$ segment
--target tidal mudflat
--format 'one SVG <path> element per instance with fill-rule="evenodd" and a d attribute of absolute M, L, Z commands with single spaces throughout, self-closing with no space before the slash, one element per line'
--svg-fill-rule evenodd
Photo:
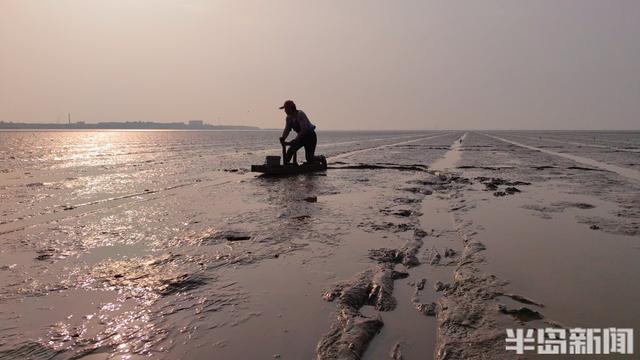
<path fill-rule="evenodd" d="M 490 131 L 390 132 L 321 132 L 318 152 L 328 156 L 329 168 L 326 173 L 279 178 L 260 177 L 247 171 L 249 165 L 278 152 L 276 131 L 234 132 L 99 132 L 0 132 L 0 358 L 64 359 L 69 358 L 310 359 L 421 359 L 514 358 L 505 348 L 506 329 L 551 327 L 640 328 L 640 261 L 640 134 L 636 132 L 506 132 Z"/>

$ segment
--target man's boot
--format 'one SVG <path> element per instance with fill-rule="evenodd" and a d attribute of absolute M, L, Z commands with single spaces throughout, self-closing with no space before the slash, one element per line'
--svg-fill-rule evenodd
<path fill-rule="evenodd" d="M 319 154 L 318 159 L 323 166 L 326 167 L 327 167 L 327 161 L 325 156 L 324 155 L 320 155 Z"/>

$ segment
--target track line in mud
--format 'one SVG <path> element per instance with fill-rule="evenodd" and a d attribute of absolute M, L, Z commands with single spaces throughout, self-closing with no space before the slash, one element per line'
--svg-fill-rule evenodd
<path fill-rule="evenodd" d="M 396 313 L 389 314 L 385 319 L 391 329 L 391 334 L 381 334 L 382 339 L 373 341 L 386 341 L 386 353 L 391 349 L 389 339 L 401 344 L 401 351 L 410 358 L 436 358 L 439 332 L 438 315 L 442 310 L 438 304 L 443 292 L 437 286 L 447 287 L 453 281 L 454 273 L 464 246 L 464 240 L 459 236 L 453 212 L 452 195 L 459 193 L 456 185 L 449 188 L 441 188 L 423 199 L 420 206 L 419 228 L 429 233 L 423 240 L 420 249 L 420 265 L 406 269 L 410 282 L 397 284 L 397 290 L 406 293 L 396 295 L 398 299 L 402 298 L 404 302 L 399 304 Z M 450 149 L 442 157 L 430 164 L 430 168 L 442 179 L 446 178 L 450 179 L 457 173 L 454 169 L 461 156 L 461 146 L 460 139 L 464 139 L 466 132 L 461 137 L 456 138 Z M 407 324 L 411 324 L 414 317 L 426 317 L 417 328 L 407 328 Z M 377 354 L 365 354 L 365 359 L 377 359 Z M 383 350 L 379 343 L 374 345 L 377 351 Z"/>
<path fill-rule="evenodd" d="M 640 149 L 621 148 L 619 147 L 609 146 L 597 144 L 591 144 L 578 142 L 568 141 L 564 141 L 548 138 L 544 138 L 543 141 L 548 141 L 563 144 L 567 144 L 585 147 L 591 147 L 595 148 L 608 149 L 623 152 L 640 153 Z M 530 140 L 538 140 L 537 138 L 523 135 L 514 134 L 510 134 L 510 136 L 514 136 L 524 138 Z"/>
<path fill-rule="evenodd" d="M 318 148 L 323 147 L 333 146 L 340 145 L 355 144 L 365 142 L 377 141 L 392 140 L 411 138 L 415 138 L 417 136 L 415 135 L 404 135 L 406 136 L 401 136 L 385 138 L 366 139 L 360 140 L 356 140 L 341 142 L 330 143 L 318 144 L 317 146 Z"/>
<path fill-rule="evenodd" d="M 451 231 L 448 242 L 440 236 L 433 237 L 430 243 L 436 251 L 446 246 L 455 251 L 453 257 L 449 257 L 444 269 L 439 275 L 442 282 L 440 290 L 436 290 L 437 294 L 435 349 L 433 358 L 438 360 L 471 358 L 476 359 L 503 359 L 512 358 L 501 356 L 504 351 L 502 331 L 494 317 L 495 304 L 492 299 L 503 293 L 502 282 L 492 275 L 485 273 L 481 266 L 486 261 L 483 252 L 487 247 L 477 238 L 476 226 L 480 226 L 463 215 L 476 205 L 472 202 L 468 202 L 472 183 L 465 175 L 465 171 L 460 171 L 455 168 L 462 156 L 462 141 L 469 133 L 465 133 L 442 159 L 431 166 L 436 170 L 443 170 L 442 175 L 451 179 L 448 186 L 439 192 L 440 198 L 428 199 L 433 201 L 429 206 L 437 211 L 430 216 L 429 211 L 423 210 L 424 221 L 434 220 Z M 447 259 L 446 249 L 443 257 L 438 256 L 436 264 Z M 438 215 L 437 208 L 447 213 Z"/>
<path fill-rule="evenodd" d="M 323 148 L 332 146 L 336 146 L 352 144 L 363 143 L 375 141 L 395 140 L 400 139 L 411 138 L 415 138 L 417 135 L 404 135 L 406 136 L 401 136 L 385 138 L 364 139 L 358 140 L 353 140 L 340 142 L 326 143 L 318 144 L 316 148 Z M 277 151 L 281 151 L 281 147 L 277 148 L 273 147 L 275 148 L 270 148 L 258 150 L 251 152 L 254 154 L 267 154 L 271 152 Z M 228 152 L 226 153 L 216 154 L 216 156 L 221 156 L 236 155 L 238 152 Z"/>
<path fill-rule="evenodd" d="M 377 141 L 393 140 L 409 138 L 415 138 L 417 135 L 406 135 L 402 136 L 383 138 L 366 139 L 345 141 L 341 142 L 325 143 L 318 144 L 316 148 L 324 148 L 332 146 L 336 146 L 352 144 L 363 143 Z M 243 152 L 250 152 L 254 154 L 267 154 L 271 152 L 277 151 L 281 151 L 281 147 L 278 148 L 274 147 L 275 148 L 270 148 L 253 151 L 248 150 Z M 216 154 L 216 156 L 222 156 L 237 155 L 239 152 L 228 152 L 224 153 Z"/>
<path fill-rule="evenodd" d="M 640 171 L 622 167 L 580 156 L 552 151 L 547 149 L 540 148 L 524 144 L 503 138 L 483 133 L 482 135 L 501 141 L 524 148 L 535 151 L 538 151 L 547 154 L 560 157 L 571 160 L 575 162 L 594 167 L 607 171 L 616 173 L 621 176 L 628 178 L 636 182 L 640 182 Z"/>
<path fill-rule="evenodd" d="M 406 355 L 422 356 L 435 353 L 437 328 L 436 319 L 428 316 L 434 315 L 437 298 L 430 295 L 434 290 L 426 289 L 424 294 L 417 284 L 429 282 L 431 287 L 441 280 L 447 282 L 453 277 L 453 268 L 445 269 L 439 264 L 416 258 L 423 247 L 430 246 L 429 253 L 450 255 L 446 249 L 456 248 L 455 253 L 461 253 L 462 243 L 456 234 L 454 220 L 450 212 L 450 198 L 446 191 L 440 189 L 439 193 L 421 201 L 422 215 L 416 220 L 414 237 L 396 249 L 369 249 L 369 258 L 378 262 L 377 266 L 355 275 L 353 279 L 340 283 L 330 292 L 332 300 L 334 296 L 346 297 L 349 303 L 353 302 L 349 296 L 361 292 L 353 290 L 367 285 L 363 275 L 373 276 L 373 289 L 381 289 L 378 294 L 384 294 L 384 298 L 395 304 L 387 308 L 376 308 L 376 315 L 363 315 L 360 311 L 360 306 L 347 311 L 350 320 L 345 323 L 344 316 L 345 311 L 338 302 L 337 308 L 340 315 L 332 324 L 328 333 L 321 338 L 317 351 L 318 359 L 328 359 L 341 358 L 335 354 L 350 353 L 355 358 L 372 359 L 388 353 L 393 343 L 402 342 L 410 347 L 402 349 Z M 450 149 L 436 163 L 442 162 L 444 166 L 437 168 L 448 169 L 453 168 L 460 155 L 460 140 L 467 134 L 463 132 L 462 136 L 456 138 Z M 430 341 L 424 342 L 425 326 L 433 326 Z M 438 235 L 432 238 L 421 228 L 425 226 L 437 230 Z M 430 175 L 444 182 L 448 177 L 444 172 Z M 353 349 L 346 344 L 345 339 L 356 342 L 357 346 Z M 410 276 L 411 285 L 399 279 Z M 452 134 L 448 133 L 427 137 L 433 138 Z M 362 151 L 353 151 L 340 157 L 348 156 Z M 386 282 L 382 285 L 375 282 L 384 278 Z M 388 312 L 383 319 L 379 318 L 381 312 Z M 396 278 L 390 274 L 404 274 Z M 394 253 L 391 260 L 385 256 Z M 375 148 L 379 149 L 394 145 L 388 145 Z M 375 332 L 368 327 L 375 325 Z M 414 142 L 424 139 L 415 139 L 407 142 Z M 362 304 L 362 300 L 354 303 Z M 426 309 L 432 309 L 431 313 Z"/>
<path fill-rule="evenodd" d="M 127 203 L 148 200 L 148 196 L 157 195 L 174 190 L 178 190 L 192 186 L 197 186 L 201 184 L 205 184 L 204 181 L 194 181 L 196 182 L 185 183 L 142 192 L 138 192 L 115 197 L 107 198 L 74 205 L 67 205 L 63 208 L 59 208 L 49 212 L 40 213 L 33 216 L 0 224 L 0 236 L 40 225 L 71 218 L 77 218 L 87 214 L 95 213 L 113 208 Z M 224 178 L 217 182 L 212 183 L 206 183 L 207 186 L 217 186 L 224 185 L 237 180 L 237 178 L 230 178 L 230 176 Z"/>
<path fill-rule="evenodd" d="M 369 151 L 382 149 L 390 147 L 402 145 L 420 141 L 430 139 L 446 136 L 452 134 L 448 132 L 448 133 L 441 134 L 405 141 L 392 144 L 388 144 L 369 148 L 361 149 L 340 154 L 335 155 L 327 158 L 336 159 L 348 157 L 352 155 L 360 153 Z"/>
<path fill-rule="evenodd" d="M 447 151 L 442 157 L 431 164 L 430 167 L 435 170 L 440 170 L 451 169 L 455 167 L 455 165 L 460 159 L 461 154 L 460 149 L 462 146 L 462 142 L 468 134 L 466 131 L 461 137 L 455 140 L 451 147 L 451 150 Z"/>

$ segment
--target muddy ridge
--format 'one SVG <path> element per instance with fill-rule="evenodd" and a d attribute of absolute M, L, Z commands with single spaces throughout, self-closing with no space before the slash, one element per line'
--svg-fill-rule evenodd
<path fill-rule="evenodd" d="M 406 278 L 409 274 L 396 271 L 389 265 L 381 265 L 357 274 L 352 280 L 337 284 L 322 296 L 328 301 L 336 301 L 338 316 L 332 323 L 328 332 L 320 341 L 317 347 L 317 359 L 360 359 L 368 344 L 378 332 L 384 324 L 381 318 L 366 316 L 360 313 L 360 308 L 366 305 L 372 306 L 379 311 L 392 311 L 396 305 L 396 301 L 392 294 L 394 280 Z"/>

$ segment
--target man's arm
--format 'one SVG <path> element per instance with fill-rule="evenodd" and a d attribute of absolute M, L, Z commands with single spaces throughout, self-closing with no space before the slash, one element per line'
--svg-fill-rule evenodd
<path fill-rule="evenodd" d="M 285 143 L 284 142 L 290 133 L 291 129 L 290 123 L 288 119 L 286 119 L 285 122 L 286 124 L 281 137 L 280 138 L 280 142 L 283 143 Z"/>

